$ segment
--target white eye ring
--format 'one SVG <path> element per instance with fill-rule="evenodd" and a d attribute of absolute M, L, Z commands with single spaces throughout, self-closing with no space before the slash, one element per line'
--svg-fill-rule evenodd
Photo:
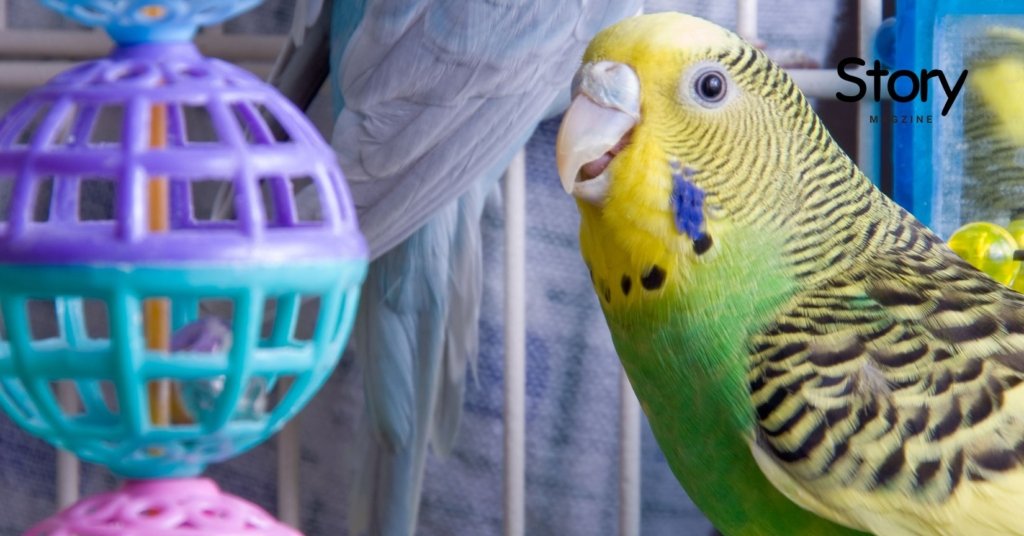
<path fill-rule="evenodd" d="M 706 108 L 712 109 L 717 108 L 729 101 L 736 91 L 736 88 L 724 67 L 716 63 L 706 63 L 694 67 L 681 81 L 679 91 L 681 97 L 691 100 Z"/>

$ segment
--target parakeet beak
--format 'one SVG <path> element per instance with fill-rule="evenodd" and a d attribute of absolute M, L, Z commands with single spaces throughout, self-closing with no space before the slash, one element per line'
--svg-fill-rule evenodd
<path fill-rule="evenodd" d="M 595 204 L 603 204 L 609 185 L 607 169 L 612 160 L 629 142 L 630 133 L 639 120 L 640 102 L 640 85 L 638 77 L 631 67 L 621 63 L 603 61 L 583 65 L 577 75 L 579 81 L 578 92 L 563 117 L 556 143 L 556 158 L 558 170 L 564 190 L 576 197 Z"/>

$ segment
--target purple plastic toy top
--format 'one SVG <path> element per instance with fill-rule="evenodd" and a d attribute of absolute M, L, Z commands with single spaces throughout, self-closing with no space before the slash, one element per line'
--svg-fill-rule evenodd
<path fill-rule="evenodd" d="M 135 45 L 119 48 L 108 58 L 83 64 L 58 76 L 23 99 L 0 122 L 0 262 L 57 263 L 177 262 L 182 261 L 237 262 L 366 258 L 366 249 L 346 186 L 334 154 L 305 116 L 276 90 L 245 71 L 222 61 L 202 57 L 191 43 Z M 166 231 L 151 232 L 152 211 L 167 209 Z M 154 184 L 167 186 L 166 195 L 152 194 Z"/>

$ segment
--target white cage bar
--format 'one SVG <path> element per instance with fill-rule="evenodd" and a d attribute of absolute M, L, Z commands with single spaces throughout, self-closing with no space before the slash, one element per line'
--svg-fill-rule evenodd
<path fill-rule="evenodd" d="M 505 433 L 504 472 L 504 535 L 509 536 L 523 536 L 525 532 L 525 400 L 526 365 L 525 343 L 526 333 L 525 248 L 525 204 L 526 187 L 525 150 L 520 150 L 513 159 L 504 179 L 505 235 L 506 240 L 505 271 L 505 350 L 504 393 L 505 403 L 504 426 Z"/>

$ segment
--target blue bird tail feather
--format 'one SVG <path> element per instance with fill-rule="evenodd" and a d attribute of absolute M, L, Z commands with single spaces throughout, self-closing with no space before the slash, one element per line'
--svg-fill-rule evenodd
<path fill-rule="evenodd" d="M 437 454 L 446 455 L 452 450 L 462 410 L 467 369 L 475 371 L 478 342 L 478 327 L 483 275 L 480 222 L 488 191 L 493 189 L 494 180 L 482 180 L 456 201 L 446 207 L 407 240 L 373 262 L 364 288 L 353 342 L 356 355 L 363 362 L 366 390 L 365 432 L 357 448 L 357 474 L 350 507 L 350 525 L 354 534 L 404 536 L 414 533 L 428 443 Z"/>

